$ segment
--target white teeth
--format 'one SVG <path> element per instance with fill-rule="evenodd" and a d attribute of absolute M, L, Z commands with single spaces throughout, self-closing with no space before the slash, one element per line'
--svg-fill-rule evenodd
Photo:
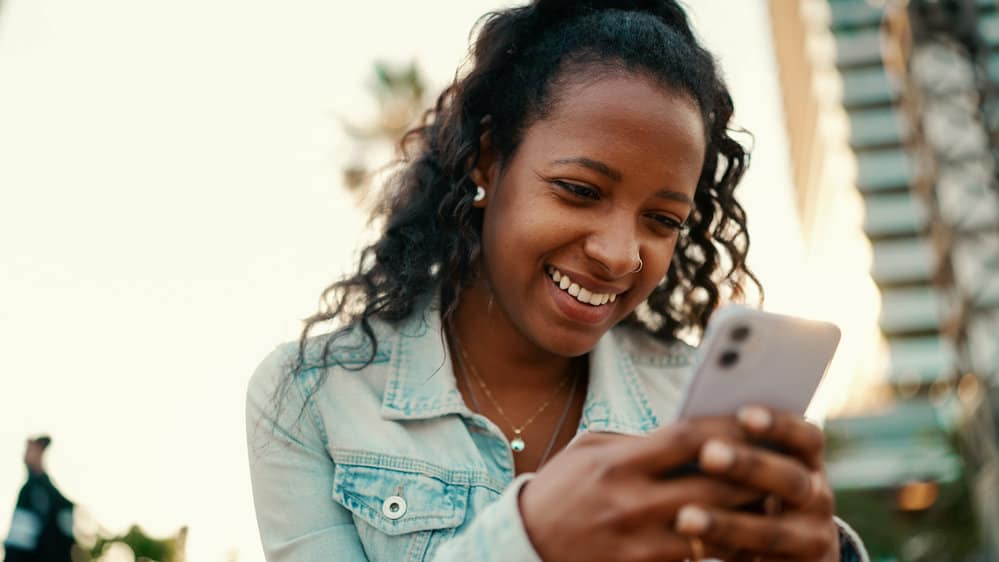
<path fill-rule="evenodd" d="M 574 297 L 580 302 L 594 306 L 601 306 L 609 302 L 615 302 L 617 294 L 601 293 L 596 293 L 582 287 L 578 284 L 573 282 L 568 275 L 562 273 L 553 267 L 548 267 L 548 274 L 559 287 L 562 290 L 567 292 Z"/>

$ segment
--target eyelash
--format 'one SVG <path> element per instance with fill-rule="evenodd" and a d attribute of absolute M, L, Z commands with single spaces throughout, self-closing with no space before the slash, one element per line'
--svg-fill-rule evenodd
<path fill-rule="evenodd" d="M 599 194 L 595 189 L 588 187 L 572 183 L 556 180 L 551 182 L 577 197 L 584 199 L 596 200 L 599 198 Z"/>
<path fill-rule="evenodd" d="M 579 199 L 584 199 L 594 201 L 599 199 L 599 192 L 592 188 L 568 182 L 554 180 L 551 182 Z M 646 215 L 655 221 L 661 226 L 668 229 L 672 232 L 677 233 L 682 232 L 687 225 L 677 220 L 667 216 L 659 214 Z"/>

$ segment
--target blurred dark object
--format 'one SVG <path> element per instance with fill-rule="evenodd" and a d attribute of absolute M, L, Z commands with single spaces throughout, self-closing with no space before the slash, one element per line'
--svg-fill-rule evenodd
<path fill-rule="evenodd" d="M 979 16 L 979 4 L 985 4 L 974 0 L 910 0 L 908 8 L 914 39 L 918 42 L 925 41 L 929 35 L 938 34 L 948 35 L 954 37 L 963 44 L 972 47 L 973 54 L 977 55 L 979 45 L 977 24 Z"/>
<path fill-rule="evenodd" d="M 73 503 L 64 497 L 52 482 L 44 469 L 44 452 L 52 442 L 48 435 L 27 439 L 24 460 L 28 473 L 27 481 L 20 490 L 9 532 L 4 544 L 6 562 L 72 562 L 71 554 L 75 541 L 73 535 Z"/>

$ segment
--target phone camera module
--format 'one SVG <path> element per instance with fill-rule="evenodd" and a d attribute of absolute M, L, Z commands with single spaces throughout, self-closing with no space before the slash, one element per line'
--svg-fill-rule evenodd
<path fill-rule="evenodd" d="M 736 327 L 731 331 L 730 336 L 733 341 L 738 342 L 742 342 L 746 340 L 749 336 L 751 331 L 749 326 L 745 325 L 741 325 Z"/>
<path fill-rule="evenodd" d="M 719 364 L 724 368 L 729 368 L 737 363 L 739 359 L 739 355 L 737 351 L 733 350 L 727 350 L 723 352 L 719 358 Z"/>

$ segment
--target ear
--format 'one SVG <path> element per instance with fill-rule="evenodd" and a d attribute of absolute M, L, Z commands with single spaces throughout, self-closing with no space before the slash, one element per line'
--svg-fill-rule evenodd
<path fill-rule="evenodd" d="M 471 171 L 469 176 L 476 186 L 480 186 L 485 189 L 486 197 L 473 203 L 474 207 L 485 208 L 490 197 L 494 192 L 499 174 L 499 157 L 492 141 L 491 117 L 487 116 L 481 122 L 483 129 L 479 141 L 479 158 L 477 164 Z"/>

